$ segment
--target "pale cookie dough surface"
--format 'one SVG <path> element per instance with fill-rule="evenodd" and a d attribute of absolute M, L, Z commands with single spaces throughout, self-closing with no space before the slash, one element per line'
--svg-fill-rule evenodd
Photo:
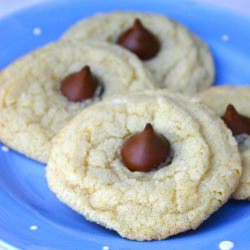
<path fill-rule="evenodd" d="M 215 87 L 211 88 L 204 92 L 200 93 L 199 97 L 202 101 L 206 105 L 214 110 L 218 115 L 222 116 L 224 113 L 228 104 L 233 104 L 240 114 L 250 117 L 250 87 L 241 87 L 225 86 L 223 87 Z M 238 187 L 233 195 L 234 199 L 246 199 L 250 200 L 250 136 L 246 136 L 246 138 L 239 146 L 242 158 L 243 170 L 242 176 Z"/>
<path fill-rule="evenodd" d="M 140 18 L 144 26 L 157 36 L 161 44 L 161 51 L 153 58 L 144 62 L 155 78 L 161 87 L 166 87 L 174 91 L 190 94 L 197 92 L 206 88 L 213 83 L 214 75 L 214 67 L 211 55 L 205 43 L 189 31 L 183 26 L 171 20 L 164 16 L 157 14 L 150 14 L 131 12 L 112 12 L 114 13 L 102 14 L 91 17 L 79 22 L 67 31 L 62 38 L 73 40 L 78 39 L 82 41 L 86 39 L 91 39 L 116 43 L 117 39 L 121 33 L 131 27 L 136 18 Z"/>
<path fill-rule="evenodd" d="M 169 94 L 165 91 L 139 93 L 107 100 L 93 106 L 77 115 L 59 134 L 53 142 L 52 152 L 47 167 L 47 178 L 50 189 L 55 192 L 59 199 L 88 219 L 116 231 L 122 236 L 130 239 L 141 240 L 163 239 L 175 234 L 191 229 L 195 229 L 212 213 L 225 203 L 237 186 L 241 173 L 241 165 L 237 145 L 230 132 L 219 118 L 204 106 L 177 95 Z M 160 169 L 146 173 L 132 172 L 126 168 L 121 160 L 120 152 L 122 144 L 131 135 L 142 130 L 148 121 L 152 124 L 154 129 L 168 138 L 172 146 L 174 156 L 171 164 Z"/>
<path fill-rule="evenodd" d="M 87 43 L 68 41 L 61 41 L 47 46 L 36 51 L 18 60 L 3 71 L 0 77 L 0 139 L 9 146 L 41 162 L 46 162 L 49 156 L 51 145 L 51 141 L 54 136 L 65 124 L 71 118 L 82 109 L 97 101 L 99 98 L 77 103 L 71 102 L 61 94 L 60 87 L 62 79 L 69 74 L 78 71 L 86 65 L 89 65 L 93 74 L 97 76 L 100 81 L 104 86 L 104 91 L 102 98 L 116 94 L 154 88 L 152 79 L 150 75 L 138 59 L 133 55 L 117 46 L 111 46 L 105 43 L 91 42 Z"/>

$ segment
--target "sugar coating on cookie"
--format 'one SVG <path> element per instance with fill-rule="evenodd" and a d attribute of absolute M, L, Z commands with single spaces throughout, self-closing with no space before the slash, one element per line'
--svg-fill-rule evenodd
<path fill-rule="evenodd" d="M 190 229 L 195 229 L 212 213 L 225 203 L 237 186 L 241 173 L 241 165 L 236 143 L 230 132 L 216 115 L 204 106 L 198 103 L 193 102 L 182 96 L 161 91 L 153 92 L 132 94 L 110 99 L 97 104 L 85 110 L 76 116 L 59 134 L 54 141 L 51 155 L 47 168 L 47 178 L 50 189 L 55 192 L 59 199 L 88 219 L 116 231 L 122 236 L 127 238 L 141 241 L 145 240 L 162 239 Z M 170 141 L 173 152 L 173 158 L 170 164 L 162 166 L 160 169 L 148 172 L 131 172 L 123 163 L 121 159 L 121 148 L 125 140 L 135 133 L 142 131 L 145 125 L 150 122 L 156 131 L 166 137 Z"/>
<path fill-rule="evenodd" d="M 224 113 L 228 104 L 232 104 L 237 110 L 241 114 L 245 116 L 250 118 L 250 87 L 241 87 L 225 86 L 220 87 L 214 87 L 200 93 L 199 96 L 200 100 L 209 107 L 213 109 L 218 115 L 222 116 Z M 237 191 L 233 194 L 233 198 L 238 199 L 250 199 L 250 136 L 245 134 L 245 140 L 239 144 L 239 148 L 241 153 L 243 168 L 243 172 L 240 181 L 239 185 L 236 190 Z"/>
<path fill-rule="evenodd" d="M 65 124 L 70 119 L 79 111 L 93 103 L 97 102 L 101 98 L 94 98 L 81 102 L 71 102 L 64 96 L 60 90 L 61 83 L 64 78 L 70 74 L 80 70 L 87 65 L 91 68 L 92 73 L 96 76 L 104 87 L 101 99 L 115 94 L 154 88 L 154 84 L 150 75 L 138 59 L 133 55 L 117 46 L 103 43 L 95 42 L 84 43 L 75 41 L 61 41 L 49 45 L 34 52 L 18 60 L 3 71 L 0 76 L 0 139 L 9 146 L 32 158 L 42 162 L 47 162 L 51 145 L 51 141 L 54 136 Z"/>
<path fill-rule="evenodd" d="M 174 91 L 190 94 L 197 92 L 206 88 L 213 83 L 214 75 L 214 67 L 212 58 L 209 50 L 204 42 L 183 26 L 171 20 L 164 16 L 157 14 L 130 12 L 112 12 L 114 13 L 99 14 L 81 21 L 69 29 L 62 38 L 72 40 L 78 39 L 82 41 L 86 39 L 102 40 L 112 43 L 117 43 L 117 40 L 121 34 L 132 26 L 136 18 L 140 19 L 143 25 L 159 39 L 160 43 L 160 51 L 156 56 L 149 60 L 143 61 L 158 82 L 161 87 L 166 87 Z"/>

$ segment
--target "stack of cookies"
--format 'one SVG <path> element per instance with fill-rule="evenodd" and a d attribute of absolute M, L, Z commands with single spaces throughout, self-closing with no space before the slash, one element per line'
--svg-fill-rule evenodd
<path fill-rule="evenodd" d="M 0 96 L 0 139 L 14 149 L 34 159 L 47 164 L 47 178 L 49 187 L 61 201 L 90 220 L 116 231 L 125 238 L 139 240 L 163 239 L 187 230 L 196 228 L 232 196 L 236 199 L 250 199 L 250 123 L 248 105 L 250 92 L 248 88 L 218 87 L 207 88 L 212 84 L 214 77 L 214 67 L 212 57 L 205 43 L 183 26 L 161 15 L 125 12 L 115 12 L 107 14 L 100 14 L 84 20 L 69 29 L 63 36 L 61 40 L 46 46 L 18 60 L 3 71 L 0 76 L 1 87 Z"/>

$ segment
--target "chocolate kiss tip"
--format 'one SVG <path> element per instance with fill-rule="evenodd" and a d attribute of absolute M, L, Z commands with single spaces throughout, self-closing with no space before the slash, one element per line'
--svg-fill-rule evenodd
<path fill-rule="evenodd" d="M 229 104 L 226 109 L 226 113 L 232 114 L 232 115 L 236 113 L 238 113 L 235 108 L 232 104 Z"/>
<path fill-rule="evenodd" d="M 144 129 L 144 131 L 154 131 L 153 126 L 149 123 L 147 123 Z"/>
<path fill-rule="evenodd" d="M 144 28 L 139 18 L 136 18 L 134 22 L 134 28 Z"/>
<path fill-rule="evenodd" d="M 162 135 L 155 132 L 153 126 L 149 123 L 147 123 L 143 131 L 135 134 L 128 138 L 122 146 L 121 155 L 124 163 L 130 171 L 146 172 L 150 171 L 158 167 L 165 162 L 166 162 L 170 155 L 171 151 L 170 144 L 166 138 Z"/>
<path fill-rule="evenodd" d="M 238 119 L 240 115 L 232 104 L 229 104 L 227 107 L 225 112 L 223 118 L 228 120 L 231 119 L 229 120 L 234 119 Z"/>
<path fill-rule="evenodd" d="M 88 73 L 86 74 L 91 74 L 91 71 L 89 66 L 88 65 L 84 66 L 81 70 L 83 72 Z"/>

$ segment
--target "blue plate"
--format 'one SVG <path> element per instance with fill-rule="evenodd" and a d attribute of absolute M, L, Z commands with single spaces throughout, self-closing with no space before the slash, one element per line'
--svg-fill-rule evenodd
<path fill-rule="evenodd" d="M 0 249 L 35 249 L 98 250 L 106 249 L 115 250 L 137 250 L 218 249 L 250 250 L 250 202 L 231 201 L 212 216 L 196 231 L 191 231 L 163 241 L 143 242 L 130 241 L 122 238 L 114 232 L 87 221 L 82 217 L 61 203 L 48 189 L 45 177 L 45 166 L 31 160 L 11 150 L 0 144 Z M 203 2 L 217 2 L 213 0 L 199 1 L 130 0 L 124 1 L 106 0 L 107 1 L 90 0 L 58 1 L 46 1 L 14 12 L 0 19 L 0 68 L 4 68 L 16 58 L 34 49 L 59 38 L 62 33 L 71 25 L 78 20 L 98 12 L 102 12 L 114 10 L 134 10 L 158 12 L 165 14 L 185 24 L 208 43 L 214 55 L 217 71 L 216 84 L 246 84 L 250 82 L 250 17 L 250 2 L 233 7 L 233 0 L 222 1 L 215 4 Z"/>

